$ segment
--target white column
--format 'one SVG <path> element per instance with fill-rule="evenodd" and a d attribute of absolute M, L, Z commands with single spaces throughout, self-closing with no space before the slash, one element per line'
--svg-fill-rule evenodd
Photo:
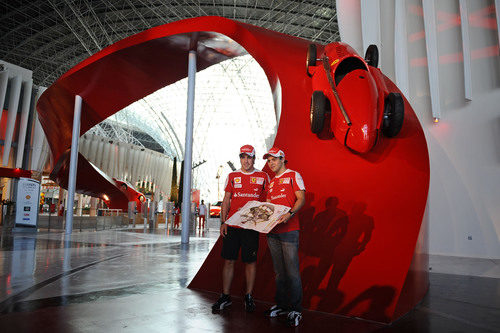
<path fill-rule="evenodd" d="M 42 158 L 42 152 L 45 139 L 45 135 L 42 127 L 38 118 L 38 114 L 39 113 L 35 112 L 33 143 L 33 150 L 31 160 L 31 170 L 42 171 L 39 167 L 41 156 Z M 37 95 L 35 101 L 35 106 L 38 101 L 41 95 L 47 88 L 42 87 L 38 87 Z"/>
<path fill-rule="evenodd" d="M 87 160 L 88 158 L 88 151 L 89 137 L 85 136 L 82 136 L 80 139 L 79 151 Z"/>
<path fill-rule="evenodd" d="M 116 177 L 116 170 L 115 172 L 116 167 L 117 155 L 118 155 L 117 148 L 115 141 L 114 140 L 112 144 L 110 144 L 110 150 L 109 159 L 110 159 L 108 168 L 109 170 L 109 175 L 112 177 Z"/>
<path fill-rule="evenodd" d="M 408 61 L 407 31 L 406 18 L 406 11 L 405 0 L 396 0 L 395 5 L 395 26 L 394 30 L 395 36 L 394 48 L 395 66 L 396 84 L 407 98 L 409 98 L 409 84 Z"/>
<path fill-rule="evenodd" d="M 380 19 L 380 4 L 379 0 L 361 0 L 361 18 L 362 30 L 363 50 L 362 57 L 369 45 L 373 44 L 377 45 L 378 49 L 382 51 L 381 44 Z"/>
<path fill-rule="evenodd" d="M 158 156 L 155 152 L 153 155 L 153 162 L 151 168 L 151 181 L 155 183 L 159 182 L 158 181 Z M 156 185 L 158 185 L 157 183 Z"/>
<path fill-rule="evenodd" d="M 155 186 L 157 189 L 159 185 L 160 173 L 160 168 L 161 156 L 157 154 L 155 154 L 154 165 L 153 180 L 155 184 Z"/>
<path fill-rule="evenodd" d="M 98 143 L 96 153 L 96 158 L 95 162 L 97 167 L 102 170 L 104 168 L 102 167 L 103 153 L 104 143 L 102 139 L 98 139 Z"/>
<path fill-rule="evenodd" d="M 193 128 L 194 116 L 195 83 L 196 67 L 196 51 L 193 50 L 189 52 L 188 73 L 188 89 L 187 104 L 186 127 L 185 146 L 183 178 L 182 216 L 182 220 L 181 243 L 189 243 L 189 230 L 191 210 L 191 187 L 192 165 Z"/>
<path fill-rule="evenodd" d="M 110 175 L 109 171 L 110 159 L 111 145 L 107 139 L 105 139 L 103 143 L 103 148 L 102 161 L 102 165 L 101 169 L 105 174 Z"/>
<path fill-rule="evenodd" d="M 134 177 L 136 182 L 140 180 L 141 181 L 143 180 L 142 173 L 141 174 L 142 167 L 144 160 L 144 155 L 142 150 L 141 149 L 137 149 L 135 152 L 134 159 Z"/>
<path fill-rule="evenodd" d="M 125 179 L 125 170 L 124 170 L 126 163 L 126 148 L 125 144 L 121 143 L 120 143 L 118 147 L 119 151 L 118 171 L 118 178 L 122 180 Z"/>
<path fill-rule="evenodd" d="M 8 83 L 8 71 L 9 70 L 5 69 L 1 71 L 0 72 L 0 112 L 3 111 L 6 94 L 7 87 Z M 1 112 L 0 114 L 1 116 Z"/>
<path fill-rule="evenodd" d="M 165 159 L 163 163 L 162 178 L 162 187 L 167 196 L 167 200 L 170 193 L 171 182 L 173 167 L 173 161 L 169 159 L 167 160 Z"/>
<path fill-rule="evenodd" d="M 139 175 L 140 177 L 139 170 L 139 166 L 141 151 L 138 149 L 134 149 L 133 164 L 133 174 L 132 178 L 133 182 L 132 185 L 135 186 L 137 186 L 135 184 L 138 180 Z"/>
<path fill-rule="evenodd" d="M 464 85 L 465 99 L 471 102 L 472 98 L 472 89 L 471 66 L 471 54 L 470 50 L 469 29 L 468 12 L 466 0 L 459 0 L 460 9 L 461 25 L 462 47 L 463 58 L 464 74 Z"/>
<path fill-rule="evenodd" d="M 145 149 L 140 151 L 139 150 L 140 161 L 139 159 L 138 168 L 138 178 L 145 184 L 144 182 L 146 178 L 146 167 L 149 162 L 150 155 Z"/>
<path fill-rule="evenodd" d="M 70 165 L 68 179 L 67 209 L 66 214 L 66 223 L 65 232 L 68 236 L 72 233 L 73 221 L 73 214 L 74 198 L 76 186 L 77 160 L 78 162 L 78 145 L 80 133 L 80 123 L 82 104 L 82 99 L 79 95 L 75 95 L 75 99 L 74 112 L 73 123 L 72 140 L 70 158 Z"/>
<path fill-rule="evenodd" d="M 127 163 L 125 166 L 125 174 L 128 180 L 128 181 L 132 183 L 132 164 L 134 161 L 134 151 L 132 147 L 132 146 L 127 145 L 127 153 L 126 151 L 127 159 Z"/>
<path fill-rule="evenodd" d="M 24 154 L 24 149 L 26 137 L 26 133 L 29 113 L 31 103 L 32 89 L 32 79 L 23 82 L 23 90 L 22 109 L 20 122 L 19 129 L 18 141 L 15 168 L 22 168 L 22 162 Z"/>
<path fill-rule="evenodd" d="M 336 8 L 338 25 L 341 41 L 347 43 L 357 51 L 360 55 L 364 54 L 361 26 L 361 17 L 360 0 L 336 0 Z"/>
<path fill-rule="evenodd" d="M 91 151 L 93 142 L 93 137 L 94 136 L 86 134 L 86 139 L 85 148 L 81 151 L 84 151 L 87 159 L 90 160 Z"/>
<path fill-rule="evenodd" d="M 89 158 L 88 158 L 93 164 L 97 166 L 97 162 L 96 161 L 97 157 L 97 153 L 99 146 L 99 141 L 96 136 L 92 134 L 90 139 L 89 154 Z"/>
<path fill-rule="evenodd" d="M 45 136 L 43 136 L 42 139 L 42 147 L 35 170 L 42 172 L 44 167 L 48 161 L 49 159 L 49 151 L 50 151 L 49 147 L 48 142 Z M 52 165 L 48 167 L 52 168 Z"/>
<path fill-rule="evenodd" d="M 96 216 L 97 214 L 97 205 L 98 199 L 94 197 L 91 197 L 90 200 L 90 209 L 89 216 Z"/>
<path fill-rule="evenodd" d="M 146 180 L 147 173 L 146 175 L 146 168 L 149 162 L 151 154 L 150 154 L 144 149 L 139 152 L 140 160 L 141 163 L 139 165 L 139 174 L 138 176 L 141 181 L 143 181 L 144 187 L 145 185 L 144 181 Z"/>
<path fill-rule="evenodd" d="M 83 200 L 83 195 L 81 194 L 77 194 L 77 199 L 78 201 L 76 213 L 77 216 L 82 216 Z"/>
<path fill-rule="evenodd" d="M 498 42 L 500 46 L 500 0 L 495 0 L 496 16 L 497 30 Z"/>
<path fill-rule="evenodd" d="M 3 166 L 7 166 L 9 162 L 9 158 L 10 152 L 13 136 L 19 101 L 21 86 L 21 76 L 17 75 L 12 79 L 12 83 L 10 92 L 9 97 L 9 105 L 6 132 L 4 144 L 4 149 L 2 163 Z"/>
<path fill-rule="evenodd" d="M 439 76 L 439 70 L 437 41 L 436 22 L 434 2 L 433 0 L 423 0 L 422 3 L 424 14 L 424 24 L 426 43 L 426 48 L 428 65 L 428 69 L 430 92 L 432 112 L 434 120 L 437 121 L 441 118 L 440 105 Z"/>

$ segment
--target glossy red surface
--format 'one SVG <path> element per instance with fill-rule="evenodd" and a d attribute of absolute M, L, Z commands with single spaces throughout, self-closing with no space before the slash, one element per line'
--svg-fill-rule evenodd
<path fill-rule="evenodd" d="M 396 305 L 399 315 L 417 303 L 419 297 L 400 299 L 401 292 L 409 285 L 406 281 L 416 246 L 426 202 L 429 182 L 429 163 L 426 141 L 421 127 L 410 105 L 405 100 L 405 119 L 402 130 L 396 138 L 388 139 L 380 136 L 372 149 L 364 154 L 355 154 L 338 141 L 319 137 L 310 131 L 309 107 L 312 90 L 311 79 L 306 75 L 304 64 L 309 41 L 219 17 L 204 17 L 180 21 L 153 28 L 112 45 L 81 63 L 64 75 L 42 95 L 37 108 L 55 160 L 62 165 L 67 165 L 67 156 L 63 155 L 70 145 L 74 94 L 83 96 L 82 133 L 132 102 L 187 75 L 187 52 L 192 32 L 200 32 L 198 70 L 236 55 L 241 51 L 225 35 L 245 48 L 260 64 L 266 73 L 277 104 L 281 109 L 281 116 L 274 145 L 286 151 L 290 168 L 301 172 L 306 186 L 307 205 L 298 213 L 301 225 L 300 255 L 304 294 L 304 306 L 309 309 L 388 322 L 396 318 Z M 221 243 L 219 239 L 189 287 L 220 292 L 222 260 L 220 256 Z M 274 290 L 274 276 L 265 238 L 261 237 L 255 298 L 272 302 Z M 97 187 L 114 186 L 101 178 L 92 178 L 83 173 L 79 163 L 77 186 L 80 191 L 98 192 Z M 244 273 L 239 265 L 233 283 L 232 294 L 244 293 Z M 382 78 L 391 91 L 399 91 L 390 80 Z M 52 176 L 60 182 L 65 178 L 64 173 L 56 172 Z M 420 268 L 425 260 L 413 262 Z M 419 284 L 421 291 L 427 287 Z"/>
<path fill-rule="evenodd" d="M 144 194 L 136 190 L 135 189 L 132 185 L 126 182 L 113 178 L 112 179 L 117 187 L 126 195 L 128 202 L 130 202 L 134 201 L 136 204 L 135 210 L 139 213 L 141 212 L 142 205 L 141 205 L 144 200 L 145 202 L 145 198 Z M 109 208 L 114 208 L 116 207 L 110 207 L 116 203 L 110 199 L 110 200 L 106 202 Z M 120 208 L 121 207 L 117 207 L 116 208 Z"/>
<path fill-rule="evenodd" d="M 30 170 L 26 170 L 18 168 L 14 168 L 0 167 L 0 177 L 13 178 L 18 178 L 22 177 L 27 178 L 31 178 L 32 174 Z"/>
<path fill-rule="evenodd" d="M 317 59 L 327 58 L 330 66 L 330 73 L 344 109 L 352 124 L 348 124 L 334 95 L 332 87 L 328 80 L 325 67 L 319 59 L 316 65 L 310 67 L 312 85 L 313 91 L 322 91 L 329 101 L 331 132 L 339 143 L 358 153 L 367 153 L 375 144 L 380 133 L 384 109 L 384 100 L 390 92 L 397 92 L 397 90 L 388 90 L 383 80 L 383 75 L 380 70 L 371 66 L 348 45 L 344 43 L 332 43 L 320 48 Z M 351 69 L 346 72 L 347 67 Z"/>

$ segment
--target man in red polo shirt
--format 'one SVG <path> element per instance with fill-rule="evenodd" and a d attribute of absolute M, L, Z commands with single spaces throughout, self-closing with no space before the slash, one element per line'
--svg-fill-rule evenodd
<path fill-rule="evenodd" d="M 290 210 L 279 218 L 278 223 L 267 236 L 268 243 L 276 276 L 276 291 L 275 298 L 276 304 L 265 312 L 270 318 L 286 314 L 288 325 L 297 326 L 302 318 L 302 289 L 299 265 L 298 249 L 299 243 L 299 222 L 296 214 L 303 206 L 305 202 L 305 187 L 301 176 L 298 172 L 287 169 L 285 165 L 286 161 L 284 152 L 277 148 L 273 148 L 262 158 L 267 159 L 267 164 L 275 174 L 268 187 L 267 196 L 267 202 L 288 206 Z"/>
<path fill-rule="evenodd" d="M 259 234 L 257 231 L 229 226 L 224 222 L 229 218 L 248 202 L 254 200 L 261 201 L 265 201 L 265 189 L 269 182 L 269 178 L 266 173 L 254 168 L 255 158 L 255 149 L 250 145 L 245 145 L 240 148 L 240 156 L 241 169 L 230 173 L 226 179 L 225 194 L 222 204 L 220 217 L 222 223 L 220 228 L 220 232 L 223 237 L 223 246 L 221 255 L 225 260 L 222 274 L 223 286 L 223 290 L 221 296 L 212 306 L 213 311 L 221 310 L 232 304 L 229 294 L 234 270 L 234 262 L 238 259 L 240 248 L 242 261 L 246 264 L 245 269 L 246 281 L 245 308 L 247 312 L 253 312 L 256 308 L 251 294 L 253 290 L 256 272 L 256 263 L 259 240 Z"/>

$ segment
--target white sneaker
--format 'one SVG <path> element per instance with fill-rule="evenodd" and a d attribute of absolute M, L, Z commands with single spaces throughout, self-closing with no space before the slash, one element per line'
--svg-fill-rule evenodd
<path fill-rule="evenodd" d="M 286 311 L 277 305 L 274 305 L 269 309 L 264 312 L 265 315 L 269 317 L 276 317 L 284 313 L 286 313 Z"/>
<path fill-rule="evenodd" d="M 302 319 L 302 315 L 300 312 L 294 311 L 290 311 L 287 316 L 287 321 L 288 325 L 293 326 L 298 326 L 301 319 Z"/>

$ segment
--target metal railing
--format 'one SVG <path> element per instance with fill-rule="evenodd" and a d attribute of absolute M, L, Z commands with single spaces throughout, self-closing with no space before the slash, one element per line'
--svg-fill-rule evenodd
<path fill-rule="evenodd" d="M 130 224 L 127 216 L 121 209 L 74 209 L 73 224 L 73 229 L 81 231 L 88 230 L 104 230 L 108 229 L 125 228 Z M 38 228 L 44 228 L 49 230 L 64 230 L 66 211 L 60 211 L 56 213 L 53 211 L 49 211 L 44 213 L 40 213 L 38 217 Z"/>

